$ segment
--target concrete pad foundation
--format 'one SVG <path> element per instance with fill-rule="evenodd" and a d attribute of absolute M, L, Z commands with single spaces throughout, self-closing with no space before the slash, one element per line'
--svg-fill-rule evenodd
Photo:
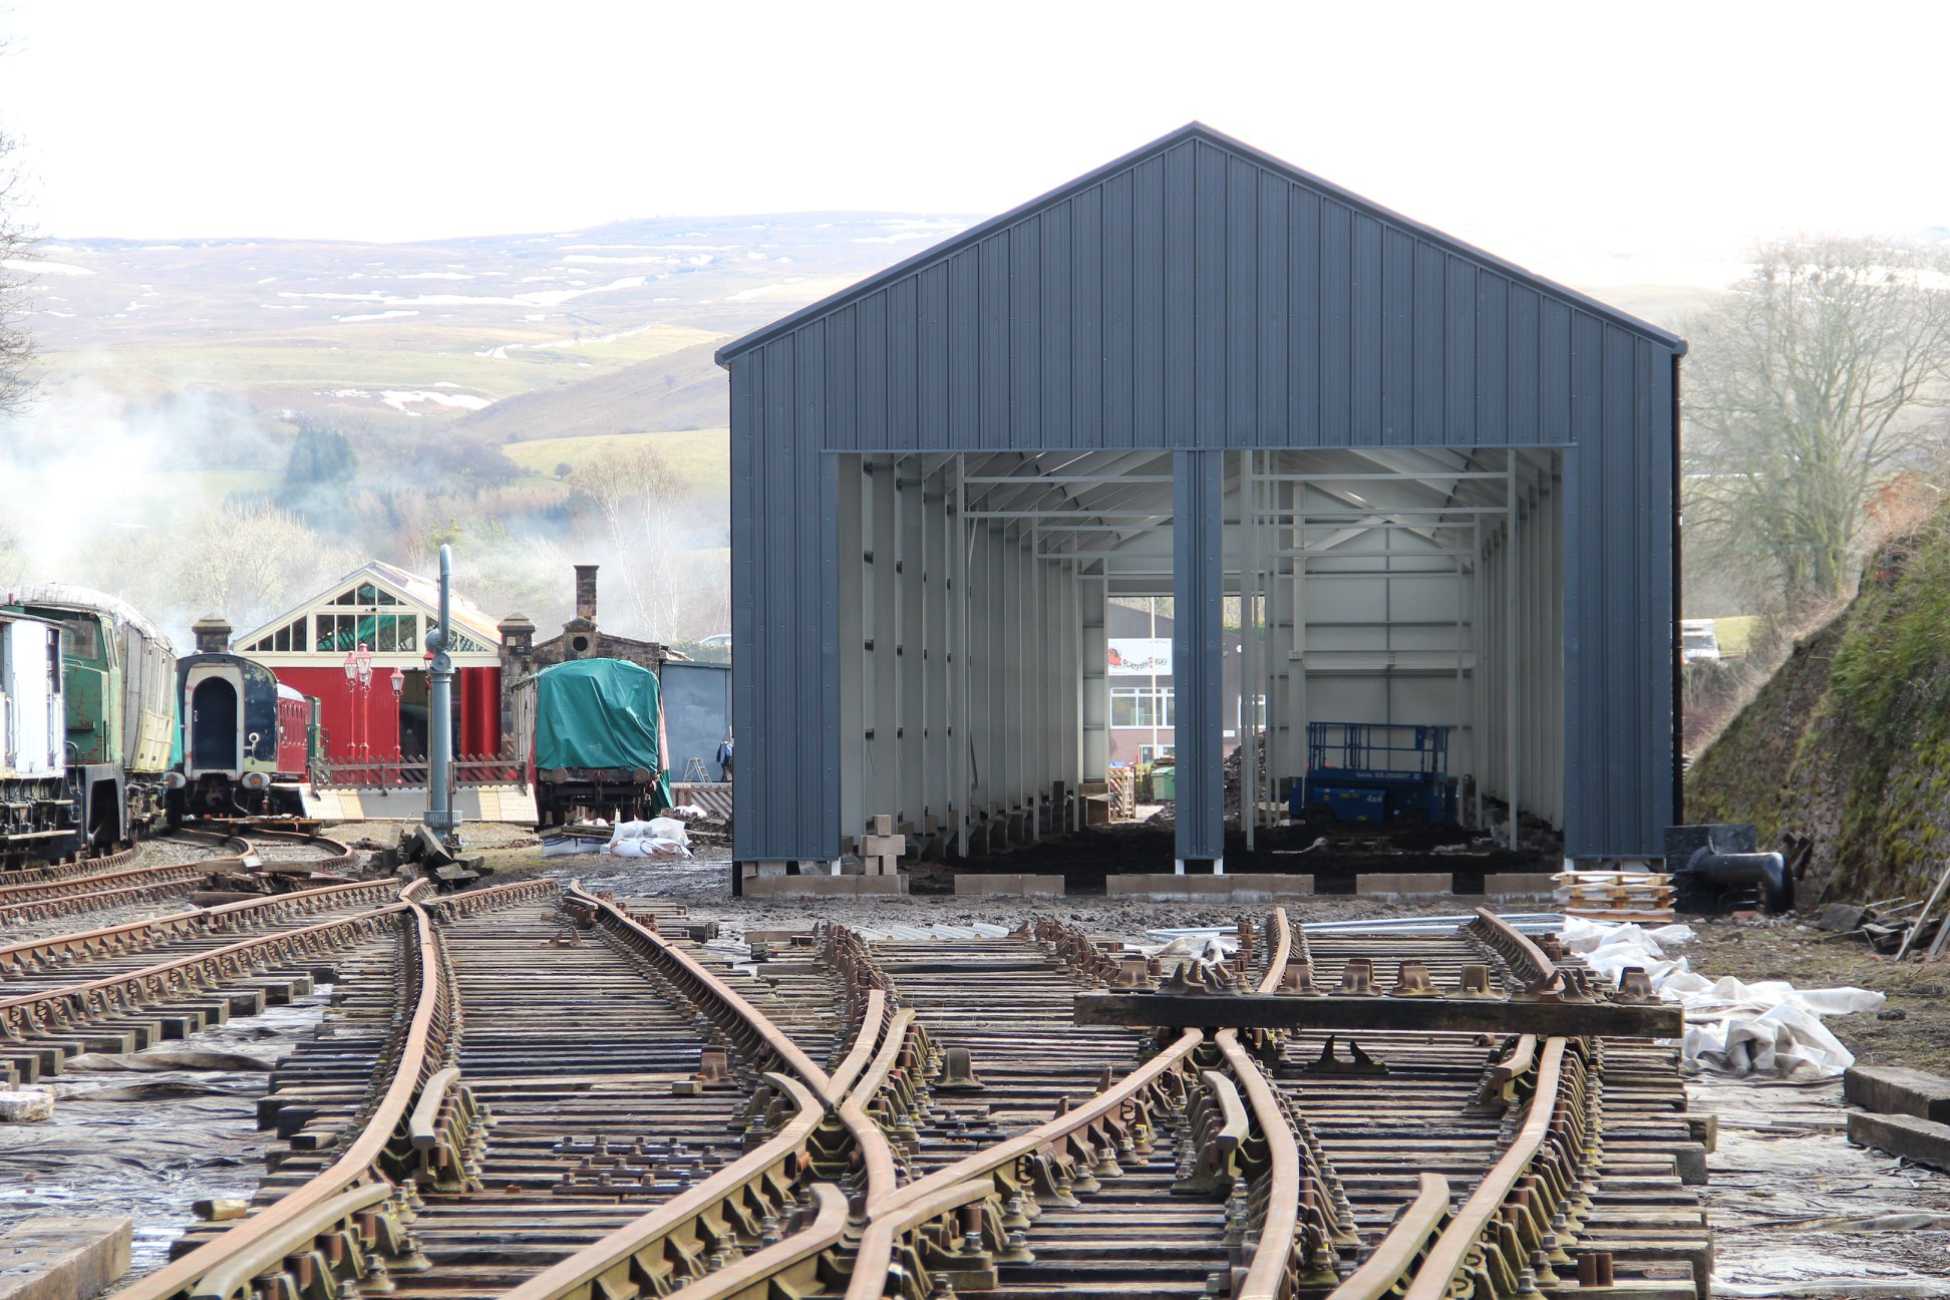
<path fill-rule="evenodd" d="M 87 1300 L 103 1291 L 129 1269 L 133 1219 L 126 1217 L 78 1218 L 47 1218 L 28 1219 L 0 1236 L 0 1300 Z"/>
<path fill-rule="evenodd" d="M 905 895 L 908 891 L 908 877 L 904 875 L 802 875 L 748 877 L 742 883 L 744 897 L 756 898 L 823 897 L 846 897 L 883 895 Z"/>

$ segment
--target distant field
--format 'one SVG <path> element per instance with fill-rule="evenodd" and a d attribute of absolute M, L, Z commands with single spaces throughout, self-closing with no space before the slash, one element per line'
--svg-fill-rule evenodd
<path fill-rule="evenodd" d="M 1758 616 L 1732 616 L 1714 619 L 1716 637 L 1723 657 L 1743 657 L 1748 651 L 1752 635 L 1759 620 Z"/>
<path fill-rule="evenodd" d="M 724 428 L 542 439 L 501 445 L 502 454 L 526 470 L 553 479 L 557 465 L 567 463 L 574 469 L 610 450 L 618 447 L 651 446 L 664 456 L 680 479 L 695 492 L 728 492 L 729 474 L 728 430 Z"/>
<path fill-rule="evenodd" d="M 48 357 L 51 366 L 84 375 L 99 367 L 110 368 L 121 391 L 166 391 L 187 385 L 288 396 L 292 406 L 316 406 L 315 394 L 346 390 L 429 389 L 442 384 L 495 399 L 581 381 L 717 339 L 720 335 L 683 326 L 655 325 L 617 337 L 579 341 L 559 331 L 459 330 L 436 322 L 394 321 L 332 323 L 279 335 L 259 334 L 246 341 L 218 340 L 205 344 L 125 344 L 109 352 Z"/>

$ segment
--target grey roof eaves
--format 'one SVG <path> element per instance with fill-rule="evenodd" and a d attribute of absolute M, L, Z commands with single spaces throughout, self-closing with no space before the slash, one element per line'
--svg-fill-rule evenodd
<path fill-rule="evenodd" d="M 907 258 L 860 281 L 729 342 L 715 351 L 714 361 L 723 367 L 734 357 L 951 254 L 1017 222 L 1027 216 L 1189 139 L 1203 139 L 1375 218 L 1398 225 L 1423 238 L 1640 335 L 1682 356 L 1688 343 L 1679 336 L 1574 289 L 1551 280 L 1369 200 L 1195 120 L 1116 159 Z"/>

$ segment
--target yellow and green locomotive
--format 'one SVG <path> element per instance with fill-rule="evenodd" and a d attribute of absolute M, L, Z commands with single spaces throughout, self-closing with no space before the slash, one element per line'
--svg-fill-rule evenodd
<path fill-rule="evenodd" d="M 65 584 L 40 584 L 10 593 L 4 608 L 60 624 L 65 708 L 65 755 L 80 844 L 100 849 L 134 838 L 163 817 L 165 777 L 180 746 L 174 653 L 168 639 L 137 610 L 112 595 Z"/>

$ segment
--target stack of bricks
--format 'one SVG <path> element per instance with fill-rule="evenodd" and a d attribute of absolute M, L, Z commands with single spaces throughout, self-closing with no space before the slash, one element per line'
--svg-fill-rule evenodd
<path fill-rule="evenodd" d="M 890 815 L 881 814 L 872 817 L 870 833 L 863 837 L 862 846 L 863 874 L 893 876 L 899 875 L 899 861 L 906 851 L 906 836 L 894 833 L 894 818 Z"/>

